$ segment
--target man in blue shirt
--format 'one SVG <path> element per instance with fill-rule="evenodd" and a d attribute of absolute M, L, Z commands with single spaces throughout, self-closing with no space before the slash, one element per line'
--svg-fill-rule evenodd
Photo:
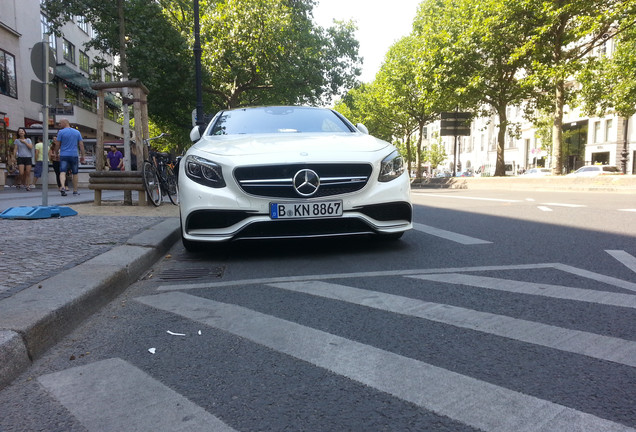
<path fill-rule="evenodd" d="M 85 163 L 85 152 L 81 134 L 78 130 L 71 128 L 68 119 L 61 119 L 59 123 L 62 128 L 58 133 L 55 142 L 55 151 L 59 150 L 60 162 L 60 181 L 63 186 L 65 183 L 67 171 L 70 169 L 73 175 L 72 179 L 73 187 L 73 195 L 79 195 L 78 188 L 78 171 L 79 167 L 78 156 L 78 146 L 80 152 L 79 161 Z M 66 196 L 66 192 L 63 188 L 60 195 Z"/>

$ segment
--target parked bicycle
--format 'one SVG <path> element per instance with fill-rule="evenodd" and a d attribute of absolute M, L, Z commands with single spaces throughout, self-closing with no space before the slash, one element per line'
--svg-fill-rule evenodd
<path fill-rule="evenodd" d="M 150 141 L 162 138 L 168 134 L 162 133 L 161 135 L 149 138 L 144 140 L 144 144 L 148 147 L 149 155 L 149 159 L 144 161 L 142 166 L 143 180 L 148 197 L 155 206 L 159 206 L 162 202 L 165 195 L 167 194 L 172 204 L 177 205 L 179 201 L 178 192 L 177 178 L 174 172 L 175 164 L 171 162 L 168 153 L 153 152 L 150 147 Z"/>

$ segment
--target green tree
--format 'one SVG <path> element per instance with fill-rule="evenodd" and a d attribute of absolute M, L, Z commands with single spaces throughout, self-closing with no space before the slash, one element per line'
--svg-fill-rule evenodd
<path fill-rule="evenodd" d="M 63 24 L 77 16 L 84 16 L 93 26 L 97 35 L 87 45 L 102 52 L 108 52 L 120 57 L 120 63 L 117 70 L 121 77 L 122 69 L 127 70 L 127 76 L 140 79 L 149 90 L 148 101 L 149 117 L 165 131 L 171 134 L 170 144 L 176 149 L 181 149 L 189 142 L 188 131 L 190 124 L 192 106 L 191 102 L 194 98 L 193 61 L 185 39 L 167 20 L 158 4 L 152 0 L 123 0 L 125 23 L 125 34 L 121 34 L 117 7 L 119 2 L 92 0 L 44 0 L 43 7 L 55 29 L 59 29 Z M 104 60 L 97 58 L 92 67 L 105 67 Z M 120 37 L 125 38 L 125 46 L 120 45 Z"/>
<path fill-rule="evenodd" d="M 386 111 L 393 112 L 396 129 L 401 132 L 399 136 L 404 137 L 404 145 L 407 151 L 409 161 L 414 158 L 411 143 L 413 133 L 417 131 L 416 140 L 414 145 L 417 164 L 417 178 L 421 177 L 422 172 L 424 128 L 429 123 L 436 119 L 439 113 L 448 103 L 443 93 L 439 92 L 434 79 L 421 79 L 418 73 L 431 61 L 431 57 L 427 57 L 424 45 L 424 39 L 411 35 L 401 39 L 391 46 L 385 57 L 385 60 L 375 79 L 375 83 L 381 94 L 381 99 Z"/>
<path fill-rule="evenodd" d="M 315 25 L 312 18 L 313 0 L 221 0 L 201 2 L 201 41 L 203 52 L 203 66 L 207 74 L 204 90 L 214 99 L 214 109 L 259 104 L 314 104 L 324 102 L 352 87 L 360 73 L 357 41 L 354 37 L 355 28 L 352 23 L 338 22 L 326 29 Z M 190 6 L 182 1 L 175 2 L 162 0 L 163 9 L 173 22 L 189 39 L 193 39 Z"/>
<path fill-rule="evenodd" d="M 529 76 L 540 89 L 544 90 L 546 95 L 550 95 L 549 103 L 552 108 L 553 125 L 552 140 L 552 169 L 555 174 L 561 174 L 563 167 L 562 147 L 563 143 L 563 124 L 564 106 L 571 101 L 575 87 L 567 85 L 584 66 L 595 48 L 603 44 L 608 35 L 619 33 L 625 28 L 633 26 L 634 22 L 633 12 L 635 5 L 634 0 L 529 0 L 523 3 L 533 23 L 530 41 L 519 53 L 530 53 L 534 60 Z"/>
<path fill-rule="evenodd" d="M 509 106 L 519 104 L 531 96 L 534 88 L 521 74 L 529 66 L 530 56 L 521 49 L 528 43 L 530 22 L 522 2 L 511 2 L 503 0 L 486 0 L 476 3 L 470 0 L 431 0 L 422 4 L 415 25 L 416 32 L 425 40 L 425 55 L 438 60 L 430 62 L 433 67 L 423 71 L 423 81 L 434 81 L 441 72 L 447 77 L 441 82 L 446 93 L 459 109 L 482 113 L 485 117 L 495 113 L 498 120 L 497 159 L 495 175 L 505 176 L 504 153 L 506 136 L 511 133 L 507 110 Z"/>
<path fill-rule="evenodd" d="M 636 55 L 636 27 L 626 28 L 622 34 L 616 35 L 608 35 L 608 44 L 612 37 L 616 39 L 616 49 L 611 55 L 592 58 L 578 76 L 582 86 L 580 97 L 583 103 L 584 111 L 589 115 L 597 115 L 602 116 L 611 111 L 622 117 L 624 122 L 623 150 L 621 154 L 622 168 L 623 172 L 627 174 L 628 142 L 629 118 L 636 113 Z"/>
<path fill-rule="evenodd" d="M 441 138 L 437 137 L 436 139 L 432 140 L 430 146 L 425 151 L 423 157 L 424 160 L 430 162 L 431 169 L 435 169 L 446 160 L 447 156 L 445 149 L 445 147 L 442 142 Z"/>

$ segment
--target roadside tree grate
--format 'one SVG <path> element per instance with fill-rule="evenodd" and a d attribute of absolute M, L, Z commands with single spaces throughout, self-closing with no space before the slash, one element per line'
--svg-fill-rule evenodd
<path fill-rule="evenodd" d="M 186 280 L 210 277 L 220 278 L 223 274 L 223 267 L 200 267 L 196 268 L 190 268 L 168 269 L 165 270 L 160 273 L 159 278 L 163 280 Z"/>

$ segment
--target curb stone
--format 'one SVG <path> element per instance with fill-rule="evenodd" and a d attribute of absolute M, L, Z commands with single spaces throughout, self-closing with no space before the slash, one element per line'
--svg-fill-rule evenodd
<path fill-rule="evenodd" d="M 133 283 L 164 253 L 174 244 L 179 235 L 179 220 L 170 218 L 127 240 L 126 245 L 118 246 L 79 265 L 62 272 L 21 291 L 12 297 L 0 301 L 0 390 L 8 385 L 49 348 L 58 342 L 88 317 L 113 299 Z M 90 275 L 90 281 L 85 278 L 80 275 Z"/>

